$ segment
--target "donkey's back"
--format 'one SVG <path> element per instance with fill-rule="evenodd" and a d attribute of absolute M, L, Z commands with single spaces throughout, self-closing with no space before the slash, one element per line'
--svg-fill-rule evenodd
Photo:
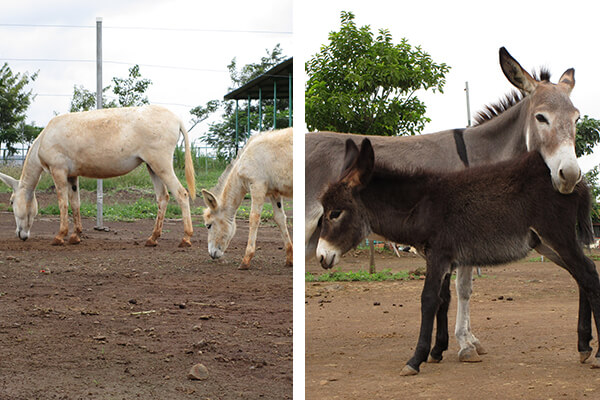
<path fill-rule="evenodd" d="M 97 178 L 105 178 L 123 175 L 133 169 L 143 161 L 147 162 L 158 156 L 171 157 L 183 127 L 178 117 L 168 110 L 159 106 L 150 105 L 141 107 L 133 107 L 97 110 L 60 115 L 52 119 L 40 135 L 38 154 L 41 162 L 48 167 L 67 164 L 70 176 L 85 176 Z"/>

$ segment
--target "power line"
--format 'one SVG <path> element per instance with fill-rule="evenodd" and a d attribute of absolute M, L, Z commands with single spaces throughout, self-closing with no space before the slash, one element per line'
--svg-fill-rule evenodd
<path fill-rule="evenodd" d="M 291 31 L 281 31 L 259 30 L 249 30 L 227 29 L 213 29 L 191 28 L 181 28 L 159 27 L 149 27 L 107 26 L 103 26 L 103 29 L 128 30 L 138 30 L 161 31 L 186 32 L 196 32 L 219 33 L 244 33 L 267 34 L 275 34 L 290 35 L 294 33 Z M 95 25 L 75 25 L 41 24 L 24 24 L 0 23 L 0 27 L 5 27 L 9 28 L 18 27 L 54 28 L 63 28 L 84 29 L 95 28 Z"/>
<path fill-rule="evenodd" d="M 227 73 L 229 72 L 225 70 L 222 70 L 203 68 L 172 66 L 152 64 L 142 64 L 130 62 L 104 60 L 103 63 L 121 65 L 138 65 L 143 67 L 182 70 L 200 71 L 204 72 Z M 0 58 L 0 61 L 29 62 L 56 62 L 79 63 L 95 63 L 95 60 L 77 59 L 60 59 L 38 58 Z"/>

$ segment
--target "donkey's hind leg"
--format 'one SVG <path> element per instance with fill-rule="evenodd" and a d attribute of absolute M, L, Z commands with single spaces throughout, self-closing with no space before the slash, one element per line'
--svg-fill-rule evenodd
<path fill-rule="evenodd" d="M 580 362 L 583 363 L 591 356 L 592 350 L 590 343 L 592 339 L 592 327 L 591 322 L 592 310 L 586 293 L 579 286 L 579 302 L 578 325 L 578 350 L 580 354 Z M 568 271 L 569 268 L 558 254 L 557 254 L 550 248 L 542 243 L 541 243 L 534 248 L 537 252 L 546 257 Z"/>
<path fill-rule="evenodd" d="M 457 269 L 456 288 L 458 300 L 457 301 L 457 311 L 455 331 L 455 335 L 460 347 L 459 354 L 459 360 L 463 362 L 481 362 L 480 355 L 486 354 L 486 352 L 478 339 L 471 333 L 470 318 L 470 299 L 472 292 L 472 285 L 473 267 L 458 267 Z"/>
<path fill-rule="evenodd" d="M 149 247 L 153 247 L 157 245 L 157 239 L 161 236 L 163 227 L 164 218 L 169 199 L 169 195 L 166 187 L 162 181 L 147 164 L 148 171 L 154 186 L 158 207 L 156 219 L 152 234 L 146 241 L 145 245 Z"/>
<path fill-rule="evenodd" d="M 191 217 L 188 191 L 184 188 L 173 171 L 172 162 L 169 158 L 163 162 L 147 163 L 152 170 L 168 189 L 177 200 L 182 212 L 182 218 L 184 226 L 184 236 L 178 247 L 191 247 L 191 238 L 193 234 L 193 229 Z M 157 197 L 159 192 L 157 191 Z"/>
<path fill-rule="evenodd" d="M 449 334 L 448 333 L 448 310 L 451 298 L 450 286 L 451 274 L 446 274 L 445 278 L 444 278 L 440 292 L 441 303 L 436 314 L 436 340 L 427 362 L 438 363 L 443 359 L 443 352 L 448 349 Z"/>
<path fill-rule="evenodd" d="M 283 208 L 283 202 L 281 196 L 270 196 L 270 201 L 272 204 L 273 209 L 274 219 L 281 233 L 284 242 L 286 253 L 286 267 L 293 267 L 293 247 L 292 243 L 286 223 L 286 217 L 285 212 Z"/>
<path fill-rule="evenodd" d="M 78 177 L 69 177 L 68 180 L 68 185 L 69 201 L 71 206 L 72 212 L 73 217 L 74 229 L 69 239 L 69 244 L 78 244 L 81 242 L 82 226 L 80 211 L 80 202 L 79 181 Z"/>

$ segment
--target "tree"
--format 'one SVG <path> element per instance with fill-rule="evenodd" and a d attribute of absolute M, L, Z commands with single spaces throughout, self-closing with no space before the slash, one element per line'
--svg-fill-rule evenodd
<path fill-rule="evenodd" d="M 369 134 L 388 135 L 415 134 L 422 131 L 429 118 L 425 117 L 426 105 L 415 96 L 416 91 L 422 89 L 442 92 L 446 74 L 451 68 L 444 63 L 436 64 L 419 46 L 413 48 L 405 38 L 398 44 L 394 44 L 389 30 L 381 29 L 375 38 L 369 26 L 357 27 L 354 21 L 355 15 L 350 12 L 341 12 L 341 30 L 329 33 L 329 44 L 322 46 L 321 51 L 306 63 L 307 80 L 305 100 L 306 123 L 310 130 L 329 130 Z"/>
<path fill-rule="evenodd" d="M 238 139 L 236 143 L 236 128 L 235 103 L 230 101 L 222 101 L 214 100 L 208 103 L 216 102 L 223 111 L 221 121 L 210 124 L 208 131 L 201 139 L 215 149 L 220 157 L 230 159 L 235 155 L 240 142 L 244 142 L 249 137 L 248 126 L 248 104 L 244 101 L 239 103 L 238 118 Z M 232 84 L 227 90 L 231 91 L 244 85 L 267 71 L 287 58 L 278 43 L 270 53 L 267 49 L 267 55 L 260 58 L 260 62 L 248 64 L 238 69 L 237 61 L 234 57 L 228 67 Z M 250 130 L 258 130 L 261 125 L 263 130 L 270 129 L 273 125 L 273 117 L 274 109 L 273 100 L 263 99 L 262 124 L 258 117 L 258 107 L 256 103 L 250 106 Z M 283 128 L 288 126 L 289 104 L 288 99 L 277 99 L 277 128 Z M 198 106 L 190 111 L 193 115 Z"/>
<path fill-rule="evenodd" d="M 139 106 L 149 103 L 148 98 L 144 94 L 148 88 L 152 83 L 150 79 L 141 78 L 141 74 L 139 70 L 139 66 L 137 64 L 130 68 L 128 78 L 121 78 L 113 77 L 112 80 L 114 86 L 112 90 L 114 94 L 118 96 L 117 100 L 108 100 L 105 94 L 112 86 L 103 87 L 103 108 L 109 108 Z M 87 111 L 96 108 L 96 92 L 88 90 L 81 85 L 75 85 L 70 107 L 70 112 Z"/>
<path fill-rule="evenodd" d="M 597 120 L 584 115 L 582 119 L 576 124 L 576 153 L 577 157 L 587 154 L 591 154 L 595 145 L 600 143 L 600 120 Z"/>
<path fill-rule="evenodd" d="M 585 178 L 589 185 L 591 189 L 592 195 L 592 211 L 591 213 L 593 223 L 600 223 L 600 204 L 597 202 L 600 197 L 600 164 L 585 174 Z"/>
<path fill-rule="evenodd" d="M 26 90 L 27 85 L 32 82 L 37 78 L 37 72 L 31 75 L 27 74 L 13 73 L 6 62 L 0 69 L 0 143 L 4 144 L 11 155 L 16 151 L 15 144 L 25 142 L 31 142 L 30 136 L 32 133 L 41 129 L 33 126 L 25 124 L 26 112 L 34 96 L 31 90 Z"/>

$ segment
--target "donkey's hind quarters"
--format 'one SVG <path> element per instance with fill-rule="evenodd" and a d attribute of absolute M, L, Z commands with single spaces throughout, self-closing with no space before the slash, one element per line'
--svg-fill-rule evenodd
<path fill-rule="evenodd" d="M 553 187 L 548 168 L 539 153 L 531 152 L 520 158 L 490 166 L 478 167 L 451 173 L 429 173 L 417 170 L 401 171 L 375 165 L 373 149 L 369 140 L 364 139 L 360 151 L 351 139 L 346 142 L 345 168 L 339 180 L 329 186 L 321 198 L 324 209 L 318 255 L 324 267 L 335 263 L 341 255 L 357 245 L 364 236 L 372 232 L 394 241 L 413 245 L 426 255 L 427 273 L 422 293 L 421 326 L 418 345 L 402 374 L 416 374 L 429 355 L 439 361 L 448 346 L 447 310 L 450 299 L 449 275 L 453 269 L 472 269 L 473 265 L 497 265 L 520 259 L 534 248 L 568 271 L 580 287 L 580 308 L 578 328 L 578 348 L 582 360 L 589 356 L 591 335 L 591 314 L 600 321 L 600 283 L 594 262 L 584 255 L 579 242 L 586 244 L 591 241 L 590 192 L 585 182 L 578 183 L 571 194 L 560 194 Z M 438 323 L 435 346 L 431 349 L 434 318 Z M 600 367 L 600 349 L 591 366 Z"/>

